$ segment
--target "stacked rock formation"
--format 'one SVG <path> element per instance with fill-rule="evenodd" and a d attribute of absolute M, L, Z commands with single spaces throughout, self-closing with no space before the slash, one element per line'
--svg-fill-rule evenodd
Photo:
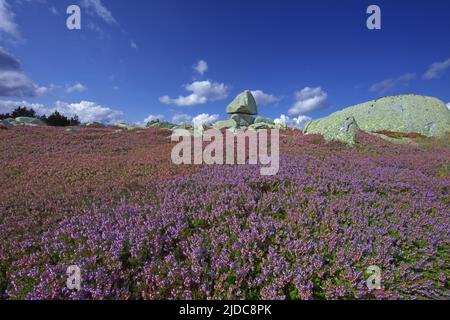
<path fill-rule="evenodd" d="M 256 101 L 250 91 L 244 91 L 237 96 L 226 108 L 226 112 L 231 115 L 229 119 L 215 123 L 213 127 L 217 129 L 247 129 L 251 130 L 276 128 L 276 125 L 271 121 L 259 116 L 255 117 L 258 113 Z"/>

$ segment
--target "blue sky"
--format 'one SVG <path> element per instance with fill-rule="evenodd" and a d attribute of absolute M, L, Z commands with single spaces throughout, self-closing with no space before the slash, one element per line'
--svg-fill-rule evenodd
<path fill-rule="evenodd" d="M 450 29 L 450 2 L 445 0 L 417 1 L 344 0 L 340 1 L 260 0 L 53 0 L 0 0 L 0 113 L 20 104 L 32 106 L 41 112 L 49 112 L 56 109 L 68 114 L 78 113 L 83 120 L 142 122 L 151 115 L 174 121 L 188 121 L 203 113 L 202 119 L 226 119 L 225 106 L 242 90 L 256 91 L 260 114 L 274 119 L 285 115 L 301 124 L 304 119 L 321 117 L 347 106 L 391 94 L 412 93 L 434 96 L 446 103 L 450 102 L 450 42 L 448 36 Z M 71 3 L 81 7 L 81 30 L 68 30 L 66 26 L 66 9 Z M 368 30 L 366 8 L 374 3 L 381 8 L 381 30 Z"/>

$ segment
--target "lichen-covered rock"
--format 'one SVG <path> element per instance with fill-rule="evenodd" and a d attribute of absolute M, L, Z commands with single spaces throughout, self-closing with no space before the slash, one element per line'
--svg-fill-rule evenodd
<path fill-rule="evenodd" d="M 217 122 L 213 125 L 214 128 L 219 130 L 223 129 L 227 129 L 234 128 L 238 127 L 238 125 L 236 121 L 232 119 L 230 119 L 226 120 Z"/>
<path fill-rule="evenodd" d="M 231 117 L 237 124 L 240 127 L 246 127 L 251 125 L 255 122 L 255 118 L 253 116 L 245 114 L 233 114 Z"/>
<path fill-rule="evenodd" d="M 139 126 L 132 124 L 125 123 L 121 122 L 117 123 L 115 123 L 114 126 L 115 127 L 122 129 L 128 130 L 132 130 L 140 128 Z"/>
<path fill-rule="evenodd" d="M 30 117 L 18 117 L 14 119 L 15 123 L 12 125 L 21 126 L 46 126 L 46 123 L 43 121 L 39 119 Z"/>
<path fill-rule="evenodd" d="M 158 119 L 154 119 L 156 120 L 149 121 L 146 125 L 147 128 L 153 128 L 170 129 L 176 127 L 176 125 L 172 123 L 165 121 L 161 121 Z"/>
<path fill-rule="evenodd" d="M 310 122 L 304 129 L 304 134 L 321 134 L 325 136 L 329 136 L 331 131 L 335 129 L 349 117 L 353 117 L 361 130 L 370 132 L 385 131 L 408 133 L 417 133 L 426 136 L 440 136 L 450 131 L 450 111 L 443 102 L 435 98 L 416 95 L 398 95 L 379 99 L 343 109 L 327 117 Z"/>
<path fill-rule="evenodd" d="M 255 123 L 249 126 L 248 129 L 249 130 L 253 130 L 270 129 L 274 129 L 274 125 L 271 125 L 267 123 L 263 123 L 262 122 L 258 123 Z"/>
<path fill-rule="evenodd" d="M 245 91 L 241 93 L 227 106 L 226 111 L 228 114 L 232 114 L 237 113 L 241 114 L 256 115 L 257 113 L 257 107 L 256 102 L 251 92 L 249 91 Z"/>
<path fill-rule="evenodd" d="M 355 141 L 356 134 L 360 129 L 354 117 L 350 116 L 339 123 L 335 123 L 335 125 L 328 128 L 328 129 L 323 135 L 326 141 L 339 141 L 348 145 L 354 145 Z"/>
<path fill-rule="evenodd" d="M 11 127 L 13 127 L 13 126 L 9 121 L 5 120 L 0 120 L 0 125 L 2 128 L 3 129 L 7 129 Z"/>
<path fill-rule="evenodd" d="M 257 116 L 255 119 L 254 123 L 257 124 L 257 123 L 261 123 L 274 124 L 274 122 L 272 120 L 265 118 L 261 116 Z"/>

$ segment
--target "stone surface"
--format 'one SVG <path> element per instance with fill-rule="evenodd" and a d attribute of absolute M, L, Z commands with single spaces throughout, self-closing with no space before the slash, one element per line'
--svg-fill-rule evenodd
<path fill-rule="evenodd" d="M 13 126 L 9 121 L 5 120 L 0 120 L 0 126 L 1 126 L 5 129 L 7 129 L 11 127 L 13 127 Z"/>
<path fill-rule="evenodd" d="M 323 135 L 326 141 L 339 141 L 351 146 L 355 143 L 356 132 L 360 129 L 354 117 L 350 116 L 342 120 L 340 123 L 336 122 L 334 126 L 329 127 L 327 131 Z"/>
<path fill-rule="evenodd" d="M 126 123 L 122 123 L 118 122 L 120 123 L 115 123 L 114 126 L 115 127 L 122 129 L 129 130 L 139 129 L 140 127 L 136 125 Z"/>
<path fill-rule="evenodd" d="M 220 121 L 214 124 L 213 127 L 216 129 L 220 129 L 218 130 L 225 129 L 236 128 L 238 125 L 236 121 L 232 119 L 227 119 L 229 120 Z"/>
<path fill-rule="evenodd" d="M 256 102 L 251 92 L 249 91 L 245 91 L 241 93 L 227 106 L 226 111 L 228 114 L 232 114 L 237 113 L 241 114 L 256 115 L 257 113 L 257 107 Z"/>
<path fill-rule="evenodd" d="M 245 114 L 232 114 L 231 119 L 235 121 L 239 127 L 246 127 L 253 124 L 255 122 L 255 118 L 253 116 Z"/>
<path fill-rule="evenodd" d="M 166 121 L 162 121 L 158 119 L 154 119 L 156 120 L 149 121 L 146 125 L 147 128 L 160 128 L 171 129 L 175 127 L 176 127 L 176 125 L 172 123 Z"/>
<path fill-rule="evenodd" d="M 417 133 L 427 136 L 440 136 L 446 132 L 450 132 L 450 110 L 439 100 L 435 98 L 416 95 L 401 95 L 395 96 L 387 97 L 346 108 L 327 117 L 310 122 L 304 129 L 304 134 L 321 134 L 330 138 L 330 132 L 336 132 L 335 129 L 341 125 L 349 117 L 353 117 L 361 130 L 370 132 L 383 131 L 387 131 L 407 133 Z"/>
<path fill-rule="evenodd" d="M 12 125 L 23 126 L 46 126 L 46 123 L 40 119 L 28 117 L 18 117 L 14 119 L 14 122 L 16 122 Z"/>
<path fill-rule="evenodd" d="M 89 122 L 85 124 L 86 127 L 101 128 L 105 127 L 105 125 L 101 123 L 97 122 Z"/>
<path fill-rule="evenodd" d="M 257 123 L 262 123 L 273 124 L 275 123 L 271 120 L 260 116 L 257 116 L 255 119 L 254 123 L 256 124 Z"/>

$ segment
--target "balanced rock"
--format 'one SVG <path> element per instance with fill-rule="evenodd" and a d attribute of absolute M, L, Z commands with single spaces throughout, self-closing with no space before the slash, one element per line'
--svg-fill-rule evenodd
<path fill-rule="evenodd" d="M 241 93 L 227 106 L 226 111 L 229 114 L 235 114 L 235 113 L 239 114 L 256 115 L 257 113 L 257 107 L 256 102 L 251 92 L 249 91 L 245 91 Z"/>
<path fill-rule="evenodd" d="M 304 129 L 304 134 L 321 134 L 327 139 L 340 139 L 337 135 L 340 131 L 339 129 L 348 122 L 345 121 L 355 122 L 358 127 L 363 131 L 374 132 L 387 131 L 405 133 L 417 133 L 426 136 L 439 136 L 450 131 L 450 111 L 445 104 L 436 98 L 416 95 L 400 95 L 396 96 L 387 97 L 350 107 L 334 113 L 327 117 L 313 121 L 306 125 Z M 354 120 L 347 120 L 352 117 Z"/>

